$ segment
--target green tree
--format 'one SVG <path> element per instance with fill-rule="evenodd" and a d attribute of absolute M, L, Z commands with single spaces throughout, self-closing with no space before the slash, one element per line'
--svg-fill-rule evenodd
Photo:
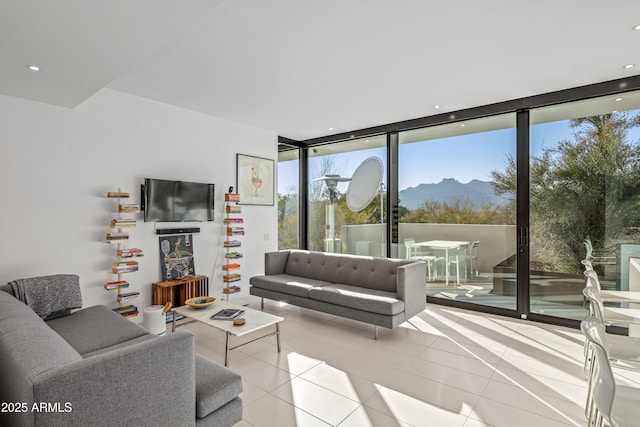
<path fill-rule="evenodd" d="M 509 213 L 507 209 L 498 207 L 490 203 L 485 204 L 479 208 L 467 198 L 466 200 L 455 199 L 452 203 L 433 201 L 426 201 L 419 208 L 412 210 L 405 209 L 404 213 L 400 218 L 400 222 L 409 223 L 429 223 L 452 224 L 513 224 L 515 217 Z"/>
<path fill-rule="evenodd" d="M 530 160 L 530 204 L 531 240 L 543 264 L 537 267 L 551 271 L 578 272 L 585 253 L 583 243 L 584 238 L 590 238 L 594 246 L 602 250 L 611 249 L 612 242 L 629 237 L 639 224 L 640 164 L 640 150 L 637 144 L 628 141 L 629 130 L 640 125 L 640 115 L 630 115 L 626 113 L 615 113 L 570 120 L 569 124 L 573 129 L 574 140 L 562 140 L 554 147 L 544 147 L 540 156 Z M 508 156 L 504 171 L 492 171 L 492 184 L 496 194 L 510 196 L 515 208 L 516 180 L 516 166 L 513 158 Z"/>

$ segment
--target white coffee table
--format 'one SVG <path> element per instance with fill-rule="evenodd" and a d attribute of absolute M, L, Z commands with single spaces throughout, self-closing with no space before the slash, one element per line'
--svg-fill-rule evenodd
<path fill-rule="evenodd" d="M 280 353 L 279 321 L 285 320 L 281 317 L 243 306 L 220 300 L 216 300 L 214 304 L 206 308 L 202 308 L 198 309 L 187 306 L 177 307 L 173 309 L 174 315 L 173 314 L 172 332 L 175 332 L 177 314 L 212 327 L 226 333 L 225 352 L 225 366 L 228 366 L 228 352 L 235 349 L 263 338 L 275 335 L 277 343 L 277 349 Z M 241 317 L 246 318 L 246 323 L 241 326 L 234 326 L 233 321 L 227 320 L 214 320 L 209 318 L 222 309 L 240 309 L 246 311 Z M 273 325 L 275 325 L 275 331 L 260 336 L 256 338 L 233 347 L 229 347 L 229 338 L 231 335 L 240 337 Z"/>

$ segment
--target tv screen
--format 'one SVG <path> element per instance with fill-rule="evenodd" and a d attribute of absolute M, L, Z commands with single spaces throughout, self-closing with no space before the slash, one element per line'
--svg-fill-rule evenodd
<path fill-rule="evenodd" d="M 146 178 L 144 186 L 144 222 L 176 222 L 199 221 L 214 221 L 214 184 Z"/>

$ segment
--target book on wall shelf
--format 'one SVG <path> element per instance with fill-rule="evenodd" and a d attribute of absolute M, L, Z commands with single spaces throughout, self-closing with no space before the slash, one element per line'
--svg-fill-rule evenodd
<path fill-rule="evenodd" d="M 108 282 L 103 286 L 107 290 L 114 290 L 125 289 L 129 287 L 129 283 L 125 280 L 119 280 L 117 281 Z"/>
<path fill-rule="evenodd" d="M 119 190 L 107 192 L 107 198 L 117 199 L 116 212 L 116 217 L 110 221 L 109 228 L 116 230 L 106 233 L 106 239 L 108 243 L 117 245 L 115 256 L 116 260 L 112 264 L 110 273 L 116 275 L 116 279 L 103 284 L 105 291 L 116 291 L 115 302 L 121 306 L 111 309 L 123 317 L 132 318 L 138 316 L 138 307 L 129 303 L 139 297 L 140 292 L 130 289 L 130 283 L 121 275 L 138 272 L 139 263 L 130 259 L 144 256 L 141 248 L 128 248 L 124 246 L 130 239 L 129 230 L 136 228 L 137 220 L 130 215 L 141 213 L 139 204 L 124 203 L 130 197 L 130 193 Z"/>
<path fill-rule="evenodd" d="M 240 287 L 235 285 L 229 286 L 230 283 L 240 282 L 241 278 L 240 274 L 235 272 L 241 270 L 241 264 L 237 261 L 242 258 L 242 254 L 238 250 L 241 246 L 241 241 L 236 239 L 236 236 L 245 236 L 245 229 L 241 224 L 245 223 L 239 215 L 243 212 L 240 204 L 240 195 L 231 191 L 225 194 L 225 209 L 224 207 L 225 217 L 222 222 L 226 225 L 226 238 L 223 244 L 225 251 L 224 259 L 225 263 L 222 267 L 223 273 L 222 279 L 224 284 L 222 292 L 228 302 L 229 295 L 241 291 Z"/>
<path fill-rule="evenodd" d="M 222 292 L 225 294 L 230 294 L 240 292 L 241 288 L 237 286 L 228 286 L 230 287 L 223 288 Z"/>

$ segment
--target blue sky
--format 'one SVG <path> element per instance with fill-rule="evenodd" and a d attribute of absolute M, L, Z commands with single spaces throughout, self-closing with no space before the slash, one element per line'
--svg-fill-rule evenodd
<path fill-rule="evenodd" d="M 515 145 L 516 131 L 513 128 L 493 131 L 400 145 L 399 190 L 425 183 L 437 183 L 446 178 L 453 178 L 463 183 L 476 179 L 489 182 L 491 170 L 504 170 L 507 153 L 515 157 Z M 539 155 L 543 146 L 555 146 L 559 141 L 567 139 L 573 140 L 573 129 L 569 128 L 567 120 L 534 125 L 531 131 L 531 156 Z M 377 156 L 382 160 L 386 172 L 386 148 L 376 148 L 335 155 L 336 173 L 349 178 L 359 164 L 368 157 Z M 297 186 L 298 178 L 297 162 L 286 162 L 279 165 L 278 193 L 287 193 L 292 183 Z M 318 171 L 320 158 L 310 158 L 310 172 Z M 640 129 L 634 129 L 629 136 L 631 140 L 636 141 L 640 138 Z M 339 191 L 346 191 L 347 184 L 343 183 L 338 186 Z"/>

